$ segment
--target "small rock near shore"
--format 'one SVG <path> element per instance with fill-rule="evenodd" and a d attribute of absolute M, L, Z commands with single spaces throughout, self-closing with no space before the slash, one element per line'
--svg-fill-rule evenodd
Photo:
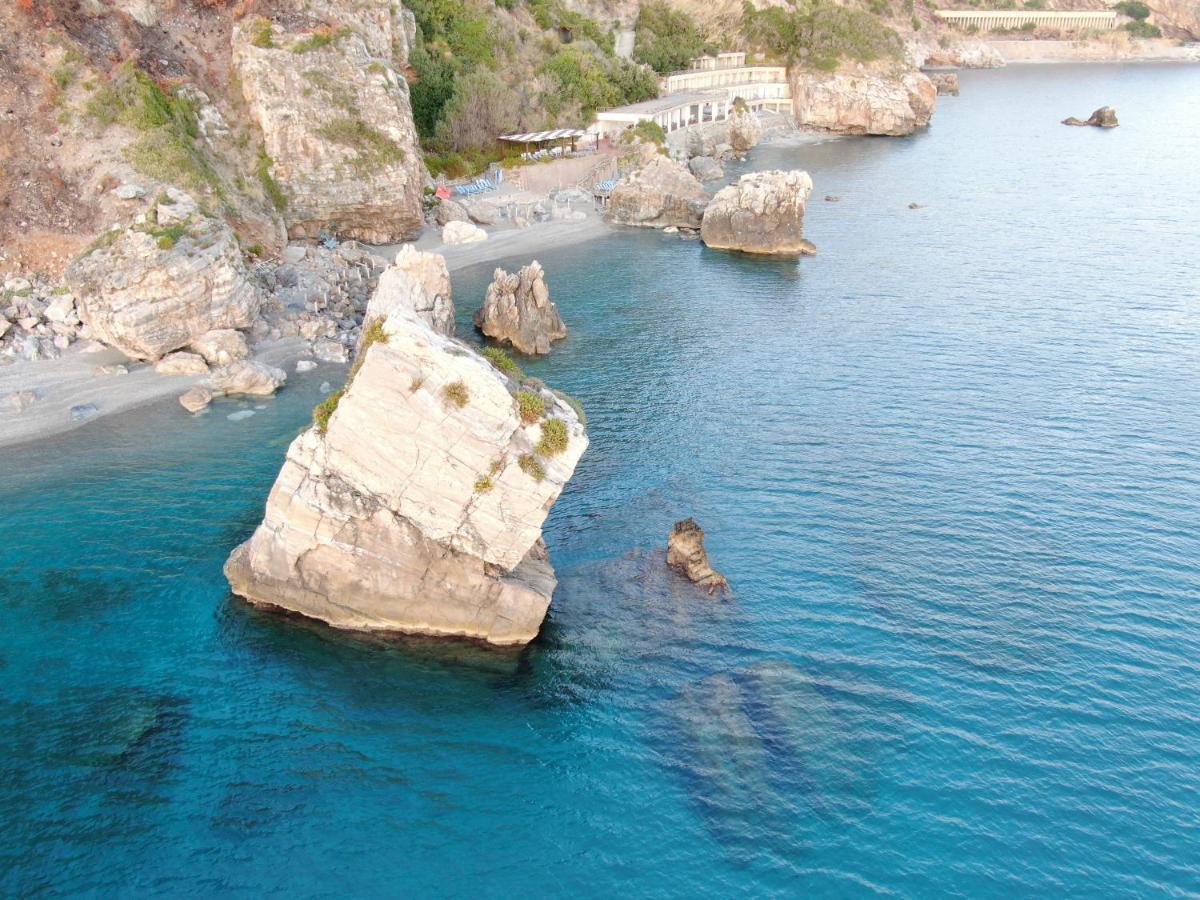
<path fill-rule="evenodd" d="M 693 582 L 708 589 L 710 597 L 719 590 L 724 591 L 728 589 L 727 579 L 711 567 L 704 545 L 704 530 L 690 517 L 674 523 L 668 538 L 667 564 Z"/>
<path fill-rule="evenodd" d="M 1075 117 L 1070 117 L 1063 120 L 1062 124 L 1074 126 L 1091 126 L 1105 128 L 1113 128 L 1119 125 L 1116 114 L 1115 109 L 1109 106 L 1104 106 L 1094 111 L 1087 120 L 1081 120 Z"/>
<path fill-rule="evenodd" d="M 443 227 L 442 234 L 443 243 L 447 245 L 457 245 L 487 240 L 487 233 L 480 227 L 469 222 L 457 221 L 451 221 Z"/>
<path fill-rule="evenodd" d="M 206 388 L 198 386 L 189 390 L 179 397 L 179 402 L 188 412 L 195 413 L 205 408 L 212 402 L 213 394 Z"/>

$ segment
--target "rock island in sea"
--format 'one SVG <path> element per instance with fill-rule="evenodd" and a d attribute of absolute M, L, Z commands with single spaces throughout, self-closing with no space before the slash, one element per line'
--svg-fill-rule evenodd
<path fill-rule="evenodd" d="M 368 304 L 359 355 L 346 387 L 317 408 L 313 425 L 294 440 L 269 497 L 261 526 L 230 557 L 224 569 L 234 592 L 255 604 L 298 612 L 341 628 L 470 637 L 496 644 L 523 644 L 537 635 L 557 582 L 541 534 L 541 526 L 588 444 L 583 423 L 570 402 L 550 389 L 512 377 L 467 346 L 435 328 L 434 305 L 421 280 L 397 266 L 380 280 L 388 287 Z"/>

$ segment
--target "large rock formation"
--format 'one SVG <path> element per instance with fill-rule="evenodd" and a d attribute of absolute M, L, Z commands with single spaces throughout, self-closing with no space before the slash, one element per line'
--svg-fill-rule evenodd
<path fill-rule="evenodd" d="M 763 130 L 762 125 L 756 113 L 743 103 L 735 107 L 728 119 L 729 137 L 728 142 L 735 153 L 744 153 L 756 146 L 761 138 Z"/>
<path fill-rule="evenodd" d="M 816 249 L 803 236 L 803 221 L 807 201 L 813 186 L 809 175 L 802 171 L 764 171 L 744 175 L 735 183 L 722 188 L 713 198 L 704 213 L 700 237 L 710 247 L 765 254 L 785 255 L 814 254 Z"/>
<path fill-rule="evenodd" d="M 90 328 L 93 336 L 135 358 L 154 360 L 191 343 L 212 330 L 249 327 L 258 314 L 262 296 L 245 267 L 236 236 L 224 222 L 200 212 L 189 196 L 172 190 L 169 203 L 161 203 L 149 214 L 149 222 L 107 232 L 99 245 L 70 264 L 65 276 L 77 303 L 80 317 Z M 162 224 L 167 208 L 172 210 L 169 224 Z"/>
<path fill-rule="evenodd" d="M 960 68 L 997 68 L 1006 66 L 1004 58 L 993 46 L 985 41 L 971 41 L 967 40 L 953 45 L 947 48 L 931 47 L 925 55 L 922 64 L 932 66 L 950 66 Z"/>
<path fill-rule="evenodd" d="M 611 194 L 608 217 L 615 224 L 662 228 L 671 227 L 699 228 L 708 195 L 699 181 L 681 165 L 658 153 L 617 183 Z"/>
<path fill-rule="evenodd" d="M 515 274 L 510 274 L 500 267 L 495 270 L 493 281 L 487 289 L 482 307 L 475 314 L 475 325 L 487 336 L 501 342 L 506 342 L 522 353 L 529 355 L 549 354 L 551 342 L 567 337 L 567 329 L 555 304 L 551 301 L 543 270 L 536 260 Z"/>
<path fill-rule="evenodd" d="M 935 109 L 937 90 L 928 77 L 919 71 L 886 71 L 862 67 L 829 73 L 817 72 L 795 68 L 790 74 L 794 114 L 798 124 L 823 129 L 841 134 L 906 135 L 927 125 Z"/>
<path fill-rule="evenodd" d="M 404 245 L 396 255 L 395 263 L 380 275 L 377 288 L 367 304 L 364 316 L 365 322 L 391 317 L 398 312 L 408 311 L 414 313 L 435 331 L 444 335 L 453 335 L 455 313 L 449 271 L 444 258 L 438 254 L 418 251 L 411 245 Z"/>
<path fill-rule="evenodd" d="M 523 419 L 516 397 L 519 386 L 463 344 L 434 331 L 421 318 L 396 304 L 361 350 L 359 369 L 345 389 L 318 407 L 315 425 L 294 440 L 268 500 L 264 520 L 249 540 L 234 551 L 224 569 L 234 592 L 254 603 L 296 611 L 341 628 L 465 636 L 499 644 L 522 644 L 536 636 L 556 582 L 541 537 L 542 523 L 588 444 L 584 428 L 570 405 L 550 390 L 524 385 L 541 400 L 542 414 Z"/>
<path fill-rule="evenodd" d="M 422 226 L 422 195 L 425 173 L 411 113 L 409 91 L 403 74 L 416 27 L 411 14 L 393 0 L 358 0 L 353 4 L 331 0 L 313 0 L 305 4 L 305 13 L 286 17 L 287 22 L 319 27 L 283 28 L 262 18 L 247 17 L 238 24 L 233 33 L 233 62 L 248 108 L 262 130 L 273 175 L 287 193 L 288 203 L 283 213 L 290 237 L 315 237 L 324 231 L 373 243 L 395 242 L 416 237 Z"/>
<path fill-rule="evenodd" d="M 704 545 L 704 530 L 691 517 L 674 523 L 668 538 L 667 564 L 693 582 L 707 589 L 710 595 L 728 588 L 727 579 L 711 567 Z"/>
<path fill-rule="evenodd" d="M 938 95 L 947 95 L 958 96 L 960 92 L 959 78 L 957 72 L 933 72 L 928 74 L 931 80 L 934 84 Z"/>
<path fill-rule="evenodd" d="M 1119 123 L 1114 108 L 1105 106 L 1094 111 L 1087 120 L 1082 120 L 1075 117 L 1069 117 L 1061 122 L 1062 124 L 1074 126 L 1091 126 L 1105 128 L 1111 128 L 1118 127 Z"/>

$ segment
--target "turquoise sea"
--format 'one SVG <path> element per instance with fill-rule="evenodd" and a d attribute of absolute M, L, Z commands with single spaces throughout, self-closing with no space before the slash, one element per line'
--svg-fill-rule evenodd
<path fill-rule="evenodd" d="M 222 403 L 192 420 L 173 401 L 0 456 L 0 895 L 251 896 L 1186 896 L 1200 891 L 1200 66 L 1058 66 L 963 73 L 961 98 L 941 98 L 933 127 L 912 139 L 853 139 L 761 148 L 748 167 L 806 167 L 817 185 L 806 228 L 820 255 L 797 263 L 745 259 L 657 233 L 629 232 L 539 255 L 572 335 L 529 371 L 583 399 L 593 443 L 546 525 L 560 583 L 542 638 L 521 653 L 426 641 L 365 641 L 253 610 L 229 595 L 220 566 L 256 523 L 286 446 L 339 368 L 294 377 L 274 401 Z M 661 566 L 669 524 L 689 514 L 706 527 L 713 560 L 735 587 L 727 603 L 699 596 Z M 490 277 L 491 264 L 455 275 L 462 335 Z M 1122 123 L 1112 132 L 1058 124 L 1111 103 Z"/>

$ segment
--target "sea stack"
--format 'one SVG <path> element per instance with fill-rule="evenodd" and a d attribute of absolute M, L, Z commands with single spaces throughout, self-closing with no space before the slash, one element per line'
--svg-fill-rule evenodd
<path fill-rule="evenodd" d="M 744 175 L 736 182 L 718 191 L 704 212 L 700 236 L 708 247 L 771 255 L 813 255 L 816 248 L 803 237 L 803 223 L 807 201 L 813 186 L 809 175 L 802 171 L 765 171 Z"/>
<path fill-rule="evenodd" d="M 1087 120 L 1081 120 L 1076 117 L 1069 117 L 1061 122 L 1062 124 L 1074 126 L 1089 126 L 1105 128 L 1113 128 L 1119 125 L 1116 114 L 1115 109 L 1109 106 L 1104 106 L 1094 111 Z"/>
<path fill-rule="evenodd" d="M 538 632 L 556 583 L 540 527 L 589 443 L 584 428 L 572 405 L 550 389 L 509 379 L 466 345 L 436 331 L 418 311 L 433 306 L 417 278 L 393 280 L 387 314 L 370 320 L 350 382 L 314 410 L 314 425 L 294 440 L 268 500 L 262 525 L 230 557 L 224 569 L 234 592 L 257 605 L 291 610 L 346 629 L 463 636 L 502 645 L 528 643 Z M 396 300 L 396 287 L 406 282 L 412 291 L 408 311 Z"/>
<path fill-rule="evenodd" d="M 723 591 L 728 588 L 727 579 L 711 567 L 704 545 L 704 530 L 690 517 L 674 524 L 668 538 L 667 564 L 693 582 L 707 589 L 710 596 L 719 590 Z"/>
<path fill-rule="evenodd" d="M 567 329 L 556 306 L 551 300 L 541 265 L 535 260 L 515 274 L 510 274 L 500 267 L 495 270 L 493 281 L 487 289 L 483 305 L 475 314 L 475 324 L 483 334 L 499 342 L 511 344 L 516 350 L 527 355 L 549 354 L 551 342 L 565 338 Z"/>

